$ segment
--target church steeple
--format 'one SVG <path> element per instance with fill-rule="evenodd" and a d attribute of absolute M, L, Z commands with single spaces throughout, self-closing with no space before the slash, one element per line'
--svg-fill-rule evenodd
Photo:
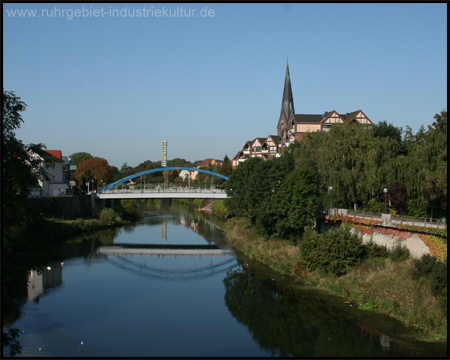
<path fill-rule="evenodd" d="M 284 114 L 286 122 L 289 122 L 291 115 L 295 113 L 294 108 L 293 98 L 290 78 L 288 62 L 287 64 L 285 78 L 284 88 L 282 102 L 281 114 Z"/>

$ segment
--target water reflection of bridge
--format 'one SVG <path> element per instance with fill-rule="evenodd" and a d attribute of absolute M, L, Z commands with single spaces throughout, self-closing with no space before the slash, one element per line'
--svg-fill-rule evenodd
<path fill-rule="evenodd" d="M 170 255 L 224 255 L 231 255 L 235 253 L 230 249 L 221 249 L 214 245 L 179 245 L 155 244 L 157 245 L 149 244 L 117 244 L 113 246 L 103 246 L 98 248 L 98 253 L 104 255 L 118 254 L 123 255 L 163 255 L 161 256 Z"/>
<path fill-rule="evenodd" d="M 207 278 L 223 272 L 231 270 L 238 266 L 231 249 L 219 248 L 215 245 L 177 245 L 155 244 L 117 244 L 114 246 L 103 246 L 98 248 L 97 252 L 104 260 L 122 269 L 140 276 L 149 277 L 164 281 L 187 281 Z M 188 259 L 184 263 L 182 258 Z M 193 257 L 198 259 L 191 260 Z M 208 263 L 204 262 L 209 259 Z"/>

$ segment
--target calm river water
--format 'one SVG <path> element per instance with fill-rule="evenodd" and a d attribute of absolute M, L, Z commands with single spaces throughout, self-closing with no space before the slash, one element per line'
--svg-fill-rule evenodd
<path fill-rule="evenodd" d="M 30 270 L 28 292 L 21 302 L 23 316 L 8 326 L 20 329 L 21 356 L 34 357 L 179 357 L 255 357 L 278 356 L 311 357 L 416 357 L 446 356 L 447 349 L 444 344 L 418 342 L 411 337 L 411 332 L 398 321 L 358 310 L 356 305 L 312 289 L 294 287 L 290 280 L 280 276 L 238 254 L 216 255 L 159 255 L 146 252 L 109 254 L 102 251 L 104 246 L 120 246 L 125 249 L 153 248 L 157 245 L 166 248 L 182 245 L 208 245 L 229 249 L 221 232 L 215 224 L 218 220 L 184 208 L 145 205 L 142 210 L 144 217 L 138 224 L 71 241 L 58 249 L 58 259 L 47 263 L 41 274 Z M 8 350 L 4 349 L 4 356 L 8 356 Z"/>

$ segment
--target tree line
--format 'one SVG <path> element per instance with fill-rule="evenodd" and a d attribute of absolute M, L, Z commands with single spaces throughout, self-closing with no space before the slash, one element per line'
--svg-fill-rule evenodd
<path fill-rule="evenodd" d="M 84 191 L 88 189 L 86 183 L 94 182 L 94 189 L 99 189 L 104 185 L 141 172 L 161 168 L 161 161 L 155 161 L 147 160 L 134 167 L 129 166 L 125 162 L 120 169 L 114 166 L 110 166 L 106 159 L 93 156 L 89 153 L 85 152 L 78 152 L 71 155 L 72 163 L 78 166 L 75 175 L 77 182 L 77 189 Z M 212 183 L 217 187 L 223 185 L 224 180 L 204 173 L 198 173 L 196 179 L 191 181 L 190 185 L 198 187 L 205 186 L 210 187 Z M 161 184 L 165 181 L 163 172 L 156 172 L 144 175 L 134 181 L 137 181 L 136 187 L 141 188 L 146 184 Z M 204 169 L 217 172 L 223 175 L 228 176 L 231 172 L 231 162 L 226 154 L 221 166 L 208 166 Z M 167 170 L 167 177 L 168 183 L 177 186 L 186 186 L 188 181 L 179 177 L 180 170 Z M 202 160 L 191 162 L 185 159 L 177 158 L 167 161 L 167 167 L 196 167 Z"/>
<path fill-rule="evenodd" d="M 303 141 L 294 143 L 284 150 L 281 157 L 266 161 L 260 158 L 252 158 L 240 164 L 232 173 L 226 185 L 228 196 L 225 204 L 230 215 L 248 218 L 262 236 L 286 238 L 298 238 L 303 232 L 304 227 L 313 224 L 315 220 L 315 206 L 366 210 L 374 212 L 384 212 L 385 203 L 390 213 L 423 217 L 447 218 L 447 111 L 434 115 L 434 122 L 425 129 L 423 125 L 415 135 L 408 125 L 405 131 L 383 121 L 370 128 L 365 128 L 358 124 L 338 124 L 332 127 L 329 132 L 310 132 Z"/>

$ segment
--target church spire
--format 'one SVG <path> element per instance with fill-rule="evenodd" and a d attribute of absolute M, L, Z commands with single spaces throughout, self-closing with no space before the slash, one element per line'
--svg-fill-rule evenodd
<path fill-rule="evenodd" d="M 281 114 L 285 113 L 284 114 L 286 122 L 287 122 L 291 119 L 290 118 L 294 112 L 294 106 L 291 85 L 288 62 L 287 64 L 285 78 L 284 88 L 282 102 Z"/>

